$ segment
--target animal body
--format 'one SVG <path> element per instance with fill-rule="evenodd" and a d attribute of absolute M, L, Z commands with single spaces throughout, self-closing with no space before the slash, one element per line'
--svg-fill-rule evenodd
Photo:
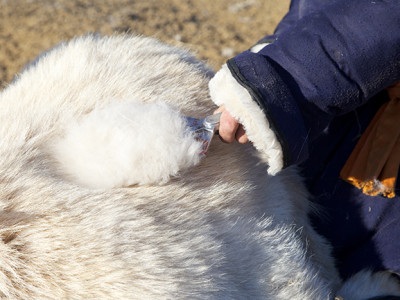
<path fill-rule="evenodd" d="M 212 113 L 215 107 L 208 95 L 208 82 L 212 73 L 205 65 L 192 57 L 187 51 L 166 45 L 154 39 L 135 36 L 118 36 L 108 37 L 86 36 L 60 45 L 41 56 L 29 66 L 0 95 L 0 294 L 3 298 L 22 299 L 66 298 L 78 299 L 331 299 L 340 291 L 340 281 L 329 253 L 329 246 L 310 226 L 307 216 L 311 211 L 307 193 L 295 169 L 286 169 L 275 176 L 267 175 L 266 165 L 251 145 L 224 144 L 217 139 L 213 140 L 206 158 L 201 160 L 197 156 L 197 143 L 186 130 L 182 115 L 200 118 Z M 362 280 L 374 276 L 366 272 Z"/>

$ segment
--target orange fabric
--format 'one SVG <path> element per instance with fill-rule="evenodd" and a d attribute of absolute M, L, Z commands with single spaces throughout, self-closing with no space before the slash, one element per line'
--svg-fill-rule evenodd
<path fill-rule="evenodd" d="M 340 177 L 362 190 L 365 194 L 373 196 L 381 194 L 388 197 L 394 197 L 396 181 L 400 163 L 400 83 L 387 90 L 391 100 L 383 105 L 378 111 L 361 137 L 358 143 L 340 173 Z"/>

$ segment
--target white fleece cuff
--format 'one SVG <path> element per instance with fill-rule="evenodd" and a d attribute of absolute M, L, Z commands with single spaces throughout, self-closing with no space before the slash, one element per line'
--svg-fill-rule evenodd
<path fill-rule="evenodd" d="M 282 147 L 272 129 L 270 128 L 268 120 L 262 110 L 252 98 L 248 91 L 234 79 L 226 64 L 216 74 L 209 83 L 210 94 L 214 103 L 219 106 L 225 105 L 226 109 L 243 125 L 249 139 L 259 152 L 261 157 L 269 166 L 268 173 L 274 175 L 283 168 L 283 154 Z"/>

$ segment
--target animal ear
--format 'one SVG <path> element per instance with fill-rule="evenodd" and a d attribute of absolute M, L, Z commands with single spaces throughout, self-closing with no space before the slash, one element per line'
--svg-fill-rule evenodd
<path fill-rule="evenodd" d="M 93 188 L 105 188 L 124 187 L 139 184 L 164 184 L 173 176 L 179 176 L 179 172 L 197 164 L 200 160 L 201 144 L 195 140 L 184 119 L 178 111 L 164 103 L 144 103 L 132 101 L 112 103 L 103 108 L 95 110 L 68 124 L 63 136 L 56 139 L 51 147 L 52 154 L 58 163 L 61 173 L 70 180 L 82 186 Z"/>

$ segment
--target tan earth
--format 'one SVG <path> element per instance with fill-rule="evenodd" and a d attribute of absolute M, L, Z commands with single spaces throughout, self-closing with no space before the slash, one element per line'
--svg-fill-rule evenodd
<path fill-rule="evenodd" d="M 142 0 L 0 0 L 0 89 L 4 88 L 23 68 L 27 64 L 43 51 L 52 47 L 61 42 L 89 32 L 105 35 L 124 32 L 136 33 L 156 37 L 166 42 L 186 47 L 195 52 L 198 58 L 205 61 L 216 70 L 230 57 L 247 49 L 264 36 L 273 32 L 276 25 L 287 11 L 289 6 L 289 0 Z"/>

